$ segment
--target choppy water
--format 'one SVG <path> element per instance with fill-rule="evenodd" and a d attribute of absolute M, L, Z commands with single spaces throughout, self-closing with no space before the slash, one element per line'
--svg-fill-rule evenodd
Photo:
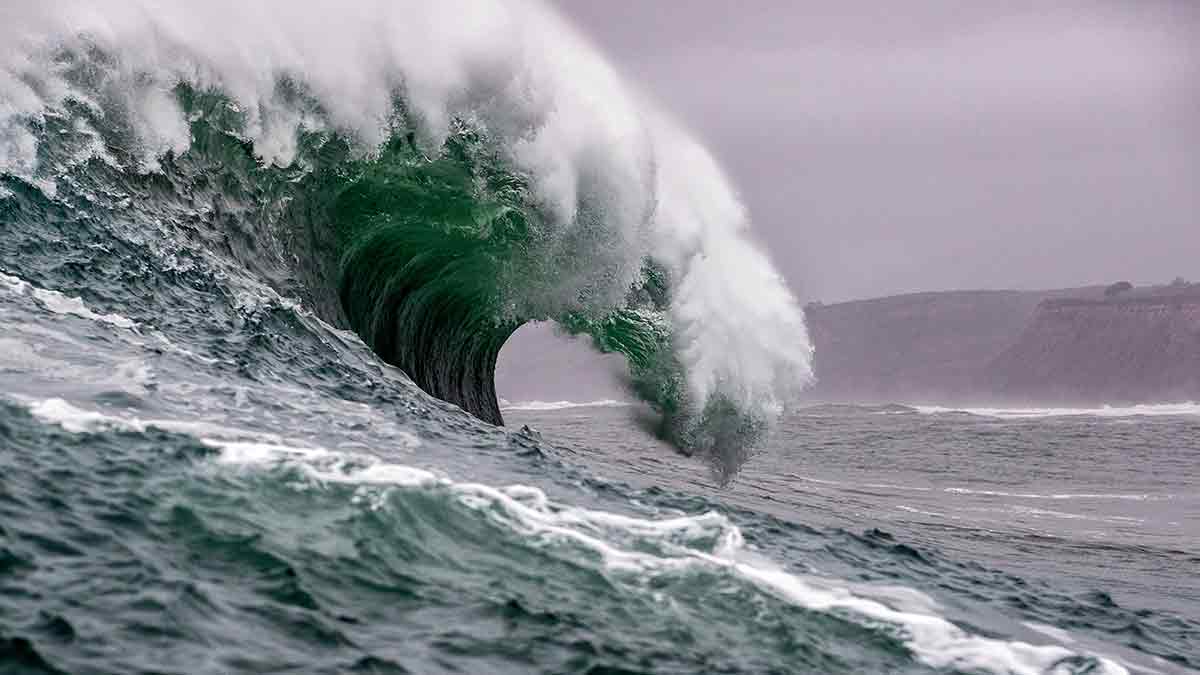
<path fill-rule="evenodd" d="M 979 560 L 1000 570 L 1050 582 L 1064 591 L 1110 596 L 1116 604 L 1161 611 L 1195 620 L 1200 613 L 1200 418 L 1200 405 L 1172 405 L 1118 409 L 1076 410 L 1046 409 L 961 411 L 950 408 L 816 406 L 789 416 L 766 450 L 752 461 L 729 490 L 716 490 L 691 468 L 689 460 L 664 454 L 659 443 L 631 431 L 628 422 L 640 414 L 637 409 L 605 406 L 536 410 L 542 406 L 509 408 L 508 419 L 526 422 L 580 448 L 581 461 L 598 473 L 634 483 L 681 486 L 738 507 L 816 526 L 856 530 L 870 525 L 906 546 L 923 547 L 963 563 Z"/>
<path fill-rule="evenodd" d="M 713 485 L 704 462 L 683 458 L 642 431 L 637 407 L 509 410 L 510 430 L 493 428 L 423 394 L 348 334 L 334 330 L 265 289 L 246 285 L 210 312 L 165 322 L 153 302 L 113 306 L 98 289 L 80 301 L 8 275 L 0 292 L 0 320 L 4 324 L 0 428 L 0 661 L 7 672 L 807 673 L 930 672 L 1184 672 L 1198 667 L 1200 538 L 1195 416 L 1006 419 L 895 408 L 814 408 L 794 416 L 727 491 Z"/>

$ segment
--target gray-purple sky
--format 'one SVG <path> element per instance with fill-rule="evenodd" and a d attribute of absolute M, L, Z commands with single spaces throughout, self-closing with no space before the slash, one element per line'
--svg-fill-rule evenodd
<path fill-rule="evenodd" d="M 628 78 L 690 126 L 718 156 L 751 209 L 756 232 L 801 299 L 830 301 L 919 290 L 962 288 L 1045 288 L 1128 279 L 1136 283 L 1200 277 L 1200 3 L 1193 0 L 1045 0 L 779 1 L 753 0 L 556 0 L 558 4 L 611 58 Z"/>

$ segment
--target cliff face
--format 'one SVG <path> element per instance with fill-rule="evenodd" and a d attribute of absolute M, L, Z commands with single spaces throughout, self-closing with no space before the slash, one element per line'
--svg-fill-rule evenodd
<path fill-rule="evenodd" d="M 812 393 L 821 399 L 881 401 L 909 400 L 958 395 L 970 388 L 982 366 L 1009 345 L 1044 296 L 1005 291 L 966 291 L 916 294 L 829 305 L 809 305 L 806 314 L 815 350 L 814 364 L 818 380 Z"/>
<path fill-rule="evenodd" d="M 1113 301 L 1053 300 L 1041 303 L 1031 321 L 1012 344 L 987 365 L 980 384 L 1004 398 L 1045 400 L 1055 402 L 1134 402 L 1200 399 L 1200 292 L 1193 295 L 1133 298 Z"/>
<path fill-rule="evenodd" d="M 970 401 L 981 402 L 1110 403 L 1200 399 L 1200 287 L 1178 289 L 1160 288 L 1139 289 L 1108 300 L 1100 287 L 1045 291 L 984 291 L 925 293 L 806 308 L 816 352 L 815 365 L 818 381 L 811 393 L 814 399 L 841 401 Z"/>

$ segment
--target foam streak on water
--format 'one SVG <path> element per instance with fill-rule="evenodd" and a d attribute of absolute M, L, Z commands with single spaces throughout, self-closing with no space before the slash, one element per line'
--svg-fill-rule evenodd
<path fill-rule="evenodd" d="M 962 413 L 1002 419 L 1031 419 L 1061 417 L 1103 417 L 1112 418 L 1150 416 L 1200 416 L 1200 403 L 1190 402 L 1177 403 L 1143 404 L 1128 406 L 1105 406 L 1097 408 L 958 408 L 939 406 L 915 406 L 916 410 L 923 414 L 931 414 Z"/>

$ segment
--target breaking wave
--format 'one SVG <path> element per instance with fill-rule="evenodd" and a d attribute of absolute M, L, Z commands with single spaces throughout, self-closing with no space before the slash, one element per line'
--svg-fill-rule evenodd
<path fill-rule="evenodd" d="M 525 322 L 552 319 L 571 333 L 589 335 L 596 349 L 625 355 L 634 393 L 662 413 L 661 434 L 688 452 L 709 454 L 723 475 L 735 471 L 795 392 L 812 380 L 811 349 L 800 309 L 765 255 L 750 241 L 746 211 L 710 154 L 653 105 L 632 91 L 596 51 L 554 12 L 535 2 L 305 1 L 111 2 L 56 0 L 9 11 L 0 39 L 8 48 L 0 63 L 0 221 L 14 223 L 65 217 L 80 209 L 105 215 L 107 229 L 125 239 L 185 241 L 187 253 L 226 275 L 265 279 L 284 297 L 295 297 L 332 325 L 353 329 L 380 357 L 402 369 L 425 391 L 496 425 L 503 422 L 492 379 L 498 352 L 512 333 Z"/>

